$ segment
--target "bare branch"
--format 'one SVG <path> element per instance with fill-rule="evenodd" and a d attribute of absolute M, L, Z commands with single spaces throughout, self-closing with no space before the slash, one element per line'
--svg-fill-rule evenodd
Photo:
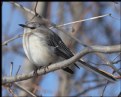
<path fill-rule="evenodd" d="M 16 93 L 15 95 L 12 89 L 8 86 L 6 87 L 7 86 L 3 86 L 9 91 L 10 95 L 11 93 L 13 97 L 17 97 Z"/>
<path fill-rule="evenodd" d="M 35 12 L 34 12 L 27 8 L 22 6 L 22 5 L 19 4 L 14 2 L 9 2 L 20 9 L 30 13 L 34 15 L 35 15 Z"/>
<path fill-rule="evenodd" d="M 8 40 L 3 43 L 2 42 L 2 46 L 6 45 L 10 42 L 18 38 L 22 37 L 22 34 L 18 34 L 20 35 L 17 35 L 14 37 Z"/>
<path fill-rule="evenodd" d="M 21 65 L 19 65 L 19 67 L 16 73 L 16 75 L 17 75 L 21 67 Z"/>
<path fill-rule="evenodd" d="M 86 89 L 80 93 L 79 93 L 76 95 L 73 96 L 77 97 L 86 93 L 91 90 L 96 89 L 105 85 L 105 83 L 102 84 L 100 84 L 93 87 L 89 87 L 91 88 Z"/>
<path fill-rule="evenodd" d="M 104 95 L 104 91 L 105 92 L 107 85 L 108 87 L 109 82 L 107 81 L 102 92 L 102 93 L 101 97 L 105 96 Z"/>
<path fill-rule="evenodd" d="M 12 76 L 13 68 L 13 62 L 11 62 L 10 67 L 10 76 Z"/>
<path fill-rule="evenodd" d="M 37 13 L 37 11 L 36 10 L 38 2 L 36 2 L 34 10 L 35 12 L 35 16 Z"/>
<path fill-rule="evenodd" d="M 76 21 L 67 23 L 60 25 L 56 26 L 59 27 L 70 25 L 77 23 L 80 23 L 85 21 L 97 19 L 101 18 L 112 15 L 110 14 L 111 13 L 99 16 L 93 17 L 86 19 Z M 52 26 L 50 29 L 53 28 Z"/>
<path fill-rule="evenodd" d="M 15 85 L 19 88 L 27 93 L 33 97 L 38 97 L 26 89 L 22 86 L 21 87 L 18 83 L 14 83 L 14 85 Z"/>
<path fill-rule="evenodd" d="M 114 46 L 91 46 L 91 50 L 90 48 L 86 48 L 79 53 L 78 53 L 69 59 L 68 60 L 64 60 L 64 61 L 53 64 L 52 64 L 49 66 L 45 68 L 43 68 L 38 71 L 37 70 L 38 75 L 42 75 L 52 71 L 57 70 L 64 67 L 69 66 L 71 64 L 72 64 L 80 59 L 80 58 L 89 53 L 95 52 L 106 53 L 113 53 L 120 52 L 120 47 L 121 45 L 116 45 Z M 2 80 L 2 84 L 10 83 L 13 82 L 25 80 L 30 78 L 34 77 L 33 71 L 32 73 L 26 74 L 18 75 L 14 77 L 3 77 Z"/>

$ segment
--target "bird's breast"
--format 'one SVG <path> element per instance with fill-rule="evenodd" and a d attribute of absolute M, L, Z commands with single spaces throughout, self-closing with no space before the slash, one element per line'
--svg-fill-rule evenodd
<path fill-rule="evenodd" d="M 42 35 L 38 34 L 40 35 L 29 35 L 29 37 L 24 37 L 23 42 L 25 43 L 24 48 L 26 54 L 30 61 L 37 66 L 43 66 L 48 65 L 52 63 L 53 63 L 54 59 L 55 61 L 56 56 L 53 51 L 54 50 L 50 50 L 52 49 L 48 46 L 46 39 L 46 37 Z"/>

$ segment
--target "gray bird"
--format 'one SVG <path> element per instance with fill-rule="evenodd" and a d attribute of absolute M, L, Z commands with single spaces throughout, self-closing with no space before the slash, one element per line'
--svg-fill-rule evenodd
<path fill-rule="evenodd" d="M 18 24 L 24 28 L 23 41 L 23 47 L 26 55 L 32 64 L 34 64 L 37 68 L 44 67 L 57 62 L 61 59 L 61 60 L 66 59 L 68 59 L 75 55 L 73 55 L 73 54 L 58 35 L 50 29 L 44 25 L 40 23 L 36 22 L 30 22 L 25 25 L 23 24 Z M 88 70 L 100 75 L 106 79 L 112 82 L 114 82 L 116 79 L 110 74 L 96 68 L 97 67 L 92 66 L 85 62 L 81 60 L 78 60 L 78 62 L 80 62 L 81 67 L 83 67 Z M 74 72 L 68 67 L 64 67 L 63 70 L 69 73 L 73 74 Z M 74 65 L 79 68 L 75 63 Z"/>

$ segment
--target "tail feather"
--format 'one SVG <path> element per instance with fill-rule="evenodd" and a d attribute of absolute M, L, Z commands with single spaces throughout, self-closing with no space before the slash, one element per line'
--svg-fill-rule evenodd
<path fill-rule="evenodd" d="M 82 67 L 83 67 L 89 70 L 90 71 L 91 71 L 102 76 L 106 79 L 112 82 L 116 81 L 116 79 L 113 75 L 103 71 L 91 65 L 90 65 L 87 63 L 81 60 L 77 61 L 80 62 Z"/>
<path fill-rule="evenodd" d="M 68 67 L 64 68 L 63 69 L 63 70 L 71 74 L 74 74 L 74 72 Z"/>

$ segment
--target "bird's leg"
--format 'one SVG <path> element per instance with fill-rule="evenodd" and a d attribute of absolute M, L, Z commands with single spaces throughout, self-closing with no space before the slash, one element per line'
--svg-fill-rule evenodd
<path fill-rule="evenodd" d="M 37 69 L 37 70 L 44 69 L 45 74 L 46 73 L 46 66 L 39 66 Z M 37 72 L 36 72 L 37 73 Z M 38 74 L 37 74 L 38 75 Z"/>
<path fill-rule="evenodd" d="M 38 76 L 37 71 L 38 69 L 35 65 L 34 73 L 33 71 L 34 76 Z"/>
<path fill-rule="evenodd" d="M 46 74 L 46 67 L 48 70 L 48 66 L 52 63 L 48 63 L 50 64 L 46 66 L 43 66 L 45 74 Z"/>
<path fill-rule="evenodd" d="M 37 70 L 39 70 L 43 68 L 45 73 L 46 73 L 46 67 L 48 70 L 48 67 L 51 63 L 49 65 L 45 66 L 38 66 L 40 67 L 35 66 L 34 75 L 37 76 L 38 76 Z"/>
<path fill-rule="evenodd" d="M 38 69 L 40 70 L 42 67 L 43 66 L 39 66 Z"/>
<path fill-rule="evenodd" d="M 44 74 L 46 74 L 46 67 L 48 66 L 44 66 L 42 67 L 44 70 Z"/>
<path fill-rule="evenodd" d="M 44 72 L 45 75 L 46 73 L 46 66 L 44 69 L 45 74 Z"/>
<path fill-rule="evenodd" d="M 48 66 L 52 64 L 53 63 L 49 63 L 49 65 L 47 65 L 47 70 L 48 68 Z"/>
<path fill-rule="evenodd" d="M 39 70 L 43 67 L 42 66 L 36 67 L 38 66 L 35 66 L 34 73 L 35 76 L 38 76 L 37 70 Z"/>

